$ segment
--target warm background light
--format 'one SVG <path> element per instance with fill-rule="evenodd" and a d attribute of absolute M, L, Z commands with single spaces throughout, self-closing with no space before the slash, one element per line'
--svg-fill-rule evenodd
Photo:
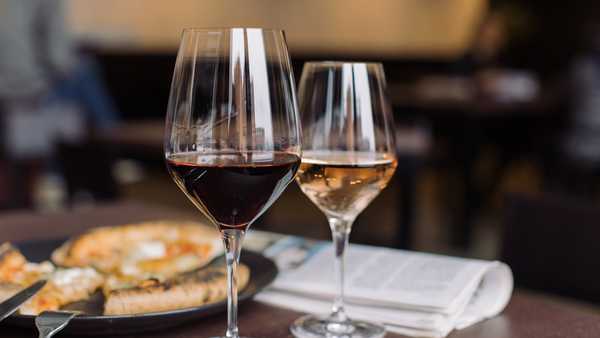
<path fill-rule="evenodd" d="M 297 54 L 328 54 L 371 55 L 379 57 L 452 57 L 463 51 L 469 43 L 476 26 L 487 7 L 487 0 L 318 0 L 296 1 L 266 0 L 208 0 L 204 1 L 190 0 L 167 1 L 161 0 L 115 0 L 89 1 L 69 0 L 69 14 L 74 33 L 101 47 L 111 49 L 172 50 L 176 48 L 182 27 L 195 27 L 255 26 L 281 28 L 287 31 L 291 52 Z"/>

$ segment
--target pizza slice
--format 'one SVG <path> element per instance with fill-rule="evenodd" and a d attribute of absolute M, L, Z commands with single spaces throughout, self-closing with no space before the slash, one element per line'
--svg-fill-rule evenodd
<path fill-rule="evenodd" d="M 103 285 L 104 277 L 92 268 L 79 268 L 57 269 L 51 276 L 47 284 L 31 299 L 20 308 L 20 314 L 36 315 L 44 311 L 55 311 L 60 309 L 64 306 L 74 302 L 88 299 L 96 290 Z"/>
<path fill-rule="evenodd" d="M 0 301 L 10 297 L 39 279 L 48 279 L 48 283 L 33 297 L 20 307 L 20 313 L 25 314 L 35 315 L 48 310 L 58 310 L 63 306 L 76 301 L 85 300 L 102 285 L 104 277 L 91 268 L 79 268 L 57 269 L 50 262 L 34 263 L 30 262 L 13 246 L 8 243 L 3 243 L 0 247 Z"/>
<path fill-rule="evenodd" d="M 214 258 L 224 253 L 219 234 L 212 228 L 193 222 L 180 222 L 162 221 L 160 222 L 149 222 L 112 227 L 96 228 L 72 239 L 56 250 L 52 255 L 52 260 L 58 265 L 70 267 L 78 267 L 91 266 L 106 274 L 113 274 L 124 278 L 133 277 L 139 280 L 154 278 L 161 280 L 169 278 L 183 272 L 191 271 L 206 265 Z"/>

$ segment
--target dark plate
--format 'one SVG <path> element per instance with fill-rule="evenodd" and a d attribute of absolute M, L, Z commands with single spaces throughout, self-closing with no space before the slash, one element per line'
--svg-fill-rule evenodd
<path fill-rule="evenodd" d="M 189 321 L 196 320 L 221 312 L 225 312 L 227 307 L 225 301 L 198 307 L 162 312 L 132 315 L 103 316 L 101 312 L 102 295 L 98 293 L 89 301 L 72 304 L 69 308 L 83 310 L 87 313 L 74 318 L 64 330 L 64 334 L 83 335 L 101 335 L 108 336 L 169 328 Z M 249 283 L 245 289 L 239 293 L 240 304 L 249 300 L 258 292 L 274 280 L 278 272 L 274 263 L 269 259 L 257 253 L 250 251 L 242 251 L 241 262 L 247 265 L 251 272 Z M 48 240 L 23 242 L 16 245 L 30 261 L 38 262 L 49 259 L 51 252 L 63 243 L 66 239 Z M 23 327 L 35 327 L 34 316 L 16 314 L 3 321 L 6 323 Z M 210 264 L 225 264 L 221 261 Z"/>

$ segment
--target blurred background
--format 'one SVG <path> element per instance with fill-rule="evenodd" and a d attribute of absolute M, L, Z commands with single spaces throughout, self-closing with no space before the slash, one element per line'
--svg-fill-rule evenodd
<path fill-rule="evenodd" d="M 193 208 L 168 176 L 163 163 L 162 141 L 163 121 L 180 33 L 186 27 L 260 26 L 285 29 L 297 79 L 306 60 L 377 60 L 384 64 L 396 121 L 399 167 L 390 185 L 356 221 L 352 237 L 353 242 L 505 261 L 513 267 L 518 285 L 596 302 L 600 301 L 599 266 L 593 259 L 600 253 L 600 209 L 598 205 L 600 175 L 600 5 L 597 1 L 505 0 L 320 0 L 294 1 L 262 0 L 179 0 L 175 1 L 149 0 L 0 0 L 0 157 L 0 209 L 5 210 L 29 208 L 35 212 L 51 212 L 125 199 L 165 205 L 189 211 Z M 258 221 L 254 228 L 326 239 L 330 236 L 324 215 L 292 184 L 276 204 Z"/>

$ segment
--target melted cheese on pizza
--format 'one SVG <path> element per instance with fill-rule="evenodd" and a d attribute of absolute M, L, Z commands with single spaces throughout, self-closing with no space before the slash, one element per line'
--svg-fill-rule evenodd
<path fill-rule="evenodd" d="M 116 273 L 128 276 L 136 276 L 142 278 L 148 278 L 152 277 L 162 279 L 182 272 L 189 271 L 204 265 L 214 258 L 222 253 L 220 240 L 207 241 L 203 243 L 192 242 L 183 240 L 178 240 L 174 241 L 152 241 L 136 243 L 132 248 L 125 256 Z"/>

